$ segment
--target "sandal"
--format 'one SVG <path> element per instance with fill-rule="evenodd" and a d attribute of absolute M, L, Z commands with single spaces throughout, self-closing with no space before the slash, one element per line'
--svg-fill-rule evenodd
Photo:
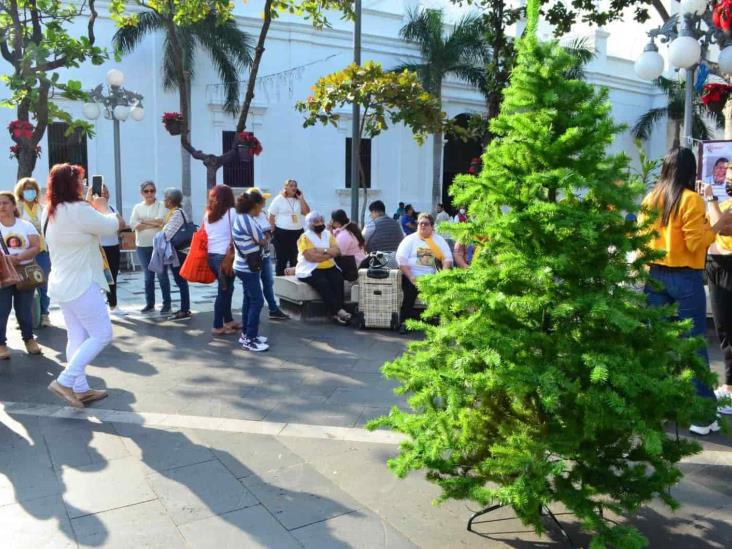
<path fill-rule="evenodd" d="M 48 390 L 55 394 L 67 402 L 71 406 L 75 408 L 84 408 L 84 403 L 78 399 L 71 388 L 67 388 L 61 385 L 55 380 L 48 385 Z"/>
<path fill-rule="evenodd" d="M 211 333 L 214 337 L 227 336 L 232 335 L 238 333 L 238 329 L 231 328 L 227 326 L 222 327 L 224 328 L 215 329 L 217 328 L 211 329 Z"/>
<path fill-rule="evenodd" d="M 228 328 L 237 331 L 241 330 L 242 326 L 239 322 L 232 320 L 232 321 L 224 323 L 224 328 Z"/>

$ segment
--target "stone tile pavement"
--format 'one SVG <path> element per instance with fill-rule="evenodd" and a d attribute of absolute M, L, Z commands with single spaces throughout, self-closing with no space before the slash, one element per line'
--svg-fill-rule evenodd
<path fill-rule="evenodd" d="M 547 534 L 540 538 L 518 522 L 509 510 L 500 510 L 477 524 L 478 534 L 466 532 L 465 524 L 475 506 L 465 502 L 431 503 L 439 492 L 418 473 L 399 480 L 384 465 L 398 451 L 396 433 L 363 431 L 364 422 L 404 403 L 378 371 L 381 364 L 401 352 L 406 341 L 388 332 L 360 332 L 323 323 L 262 323 L 263 333 L 272 339 L 271 353 L 246 354 L 230 339 L 213 339 L 209 334 L 213 288 L 194 288 L 194 319 L 181 324 L 133 314 L 115 321 L 115 339 L 89 369 L 91 385 L 109 389 L 110 397 L 80 413 L 63 407 L 44 387 L 62 369 L 65 340 L 63 330 L 54 327 L 38 333 L 44 356 L 26 356 L 12 322 L 9 331 L 12 359 L 0 365 L 0 546 L 13 548 L 106 547 L 237 547 L 388 548 L 431 547 L 564 547 L 557 530 L 547 523 Z M 684 505 L 676 514 L 656 504 L 643 509 L 632 519 L 650 539 L 652 548 L 724 548 L 732 545 L 732 438 L 723 434 L 704 439 L 705 452 L 683 464 L 686 476 L 675 492 Z M 123 307 L 133 312 L 143 305 L 139 273 L 126 276 L 119 289 Z M 554 509 L 580 548 L 588 545 L 571 515 Z M 715 345 L 710 345 L 716 370 L 722 366 Z M 51 320 L 62 325 L 57 310 Z"/>

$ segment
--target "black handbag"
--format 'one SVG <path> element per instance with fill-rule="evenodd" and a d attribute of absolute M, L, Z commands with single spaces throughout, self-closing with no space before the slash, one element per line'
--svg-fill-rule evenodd
<path fill-rule="evenodd" d="M 183 217 L 184 222 L 169 241 L 175 250 L 179 250 L 184 249 L 190 246 L 194 234 L 198 228 L 193 222 L 187 220 L 185 213 L 182 209 L 179 208 Z"/>
<path fill-rule="evenodd" d="M 336 257 L 335 260 L 336 264 L 342 273 L 344 280 L 352 282 L 358 280 L 358 266 L 357 268 L 355 257 L 351 255 L 342 255 Z"/>
<path fill-rule="evenodd" d="M 257 251 L 244 256 L 247 264 L 251 272 L 260 272 L 263 267 L 263 256 L 261 248 Z"/>

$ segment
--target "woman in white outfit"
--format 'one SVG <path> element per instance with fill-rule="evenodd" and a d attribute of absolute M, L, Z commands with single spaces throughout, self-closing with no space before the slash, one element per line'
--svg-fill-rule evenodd
<path fill-rule="evenodd" d="M 43 227 L 53 266 L 49 278 L 49 295 L 61 308 L 67 329 L 66 368 L 49 386 L 49 390 L 65 400 L 70 405 L 81 409 L 87 403 L 107 397 L 107 391 L 89 389 L 84 369 L 112 339 L 112 327 L 106 303 L 105 293 L 109 288 L 105 275 L 99 238 L 113 235 L 123 227 L 123 223 L 109 208 L 106 198 L 91 195 L 91 189 L 84 200 L 83 194 L 84 168 L 66 163 L 53 166 L 48 177 L 46 211 Z"/>

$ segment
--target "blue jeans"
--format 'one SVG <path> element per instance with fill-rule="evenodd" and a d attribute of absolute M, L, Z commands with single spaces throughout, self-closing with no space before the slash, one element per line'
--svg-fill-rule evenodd
<path fill-rule="evenodd" d="M 242 332 L 245 337 L 252 340 L 258 336 L 259 317 L 264 301 L 260 282 L 261 276 L 259 272 L 253 273 L 249 272 L 235 271 L 237 277 L 243 282 L 244 295 L 242 309 Z"/>
<path fill-rule="evenodd" d="M 652 288 L 648 284 L 645 289 L 648 306 L 655 307 L 673 304 L 677 304 L 678 308 L 677 314 L 679 320 L 691 319 L 692 327 L 688 335 L 692 337 L 705 337 L 707 321 L 706 314 L 706 299 L 703 281 L 703 271 L 699 269 L 681 268 L 670 268 L 651 264 L 650 276 L 661 284 L 661 289 Z M 713 391 L 699 380 L 693 379 L 697 394 L 701 397 L 712 399 L 716 402 L 716 398 Z M 698 352 L 703 361 L 709 366 L 706 342 Z M 708 424 L 715 420 L 713 416 L 709 418 L 704 418 L 699 424 Z"/>
<path fill-rule="evenodd" d="M 37 288 L 40 299 L 41 315 L 49 315 L 49 308 L 50 300 L 47 293 L 47 283 Z M 43 251 L 36 255 L 35 259 L 44 272 L 47 281 L 51 268 L 50 256 L 48 251 Z"/>
<path fill-rule="evenodd" d="M 232 300 L 234 288 L 235 277 L 229 277 L 221 273 L 219 269 L 222 261 L 225 256 L 224 254 L 208 254 L 208 264 L 212 271 L 217 274 L 218 282 L 218 291 L 214 306 L 214 321 L 213 326 L 216 330 L 222 328 L 224 324 L 233 321 L 232 308 Z"/>
<path fill-rule="evenodd" d="M 262 269 L 260 273 L 264 297 L 268 305 L 270 312 L 278 312 L 279 307 L 275 297 L 273 289 L 274 277 L 274 268 L 271 257 L 264 257 Z"/>
<path fill-rule="evenodd" d="M 180 310 L 184 312 L 190 312 L 190 300 L 189 285 L 187 280 L 180 276 L 179 272 L 182 265 L 186 258 L 186 254 L 180 252 L 176 252 L 180 263 L 178 267 L 174 267 L 170 266 L 171 272 L 172 270 L 174 280 L 179 289 L 180 297 Z M 167 266 L 166 268 L 166 280 L 167 278 Z"/>
<path fill-rule="evenodd" d="M 147 268 L 150 262 L 153 248 L 151 247 L 137 247 L 137 254 L 143 268 L 145 279 L 145 298 L 147 307 L 154 307 L 155 303 L 155 286 L 154 281 L 156 275 Z M 161 274 L 157 275 L 163 298 L 163 307 L 170 308 L 171 303 L 170 284 L 167 269 Z"/>
<path fill-rule="evenodd" d="M 5 288 L 0 289 L 0 345 L 6 345 L 7 341 L 6 334 L 7 322 L 11 311 L 14 307 L 17 321 L 20 326 L 23 340 L 25 341 L 33 339 L 33 331 L 32 306 L 35 289 L 20 291 L 14 286 L 10 286 Z"/>

